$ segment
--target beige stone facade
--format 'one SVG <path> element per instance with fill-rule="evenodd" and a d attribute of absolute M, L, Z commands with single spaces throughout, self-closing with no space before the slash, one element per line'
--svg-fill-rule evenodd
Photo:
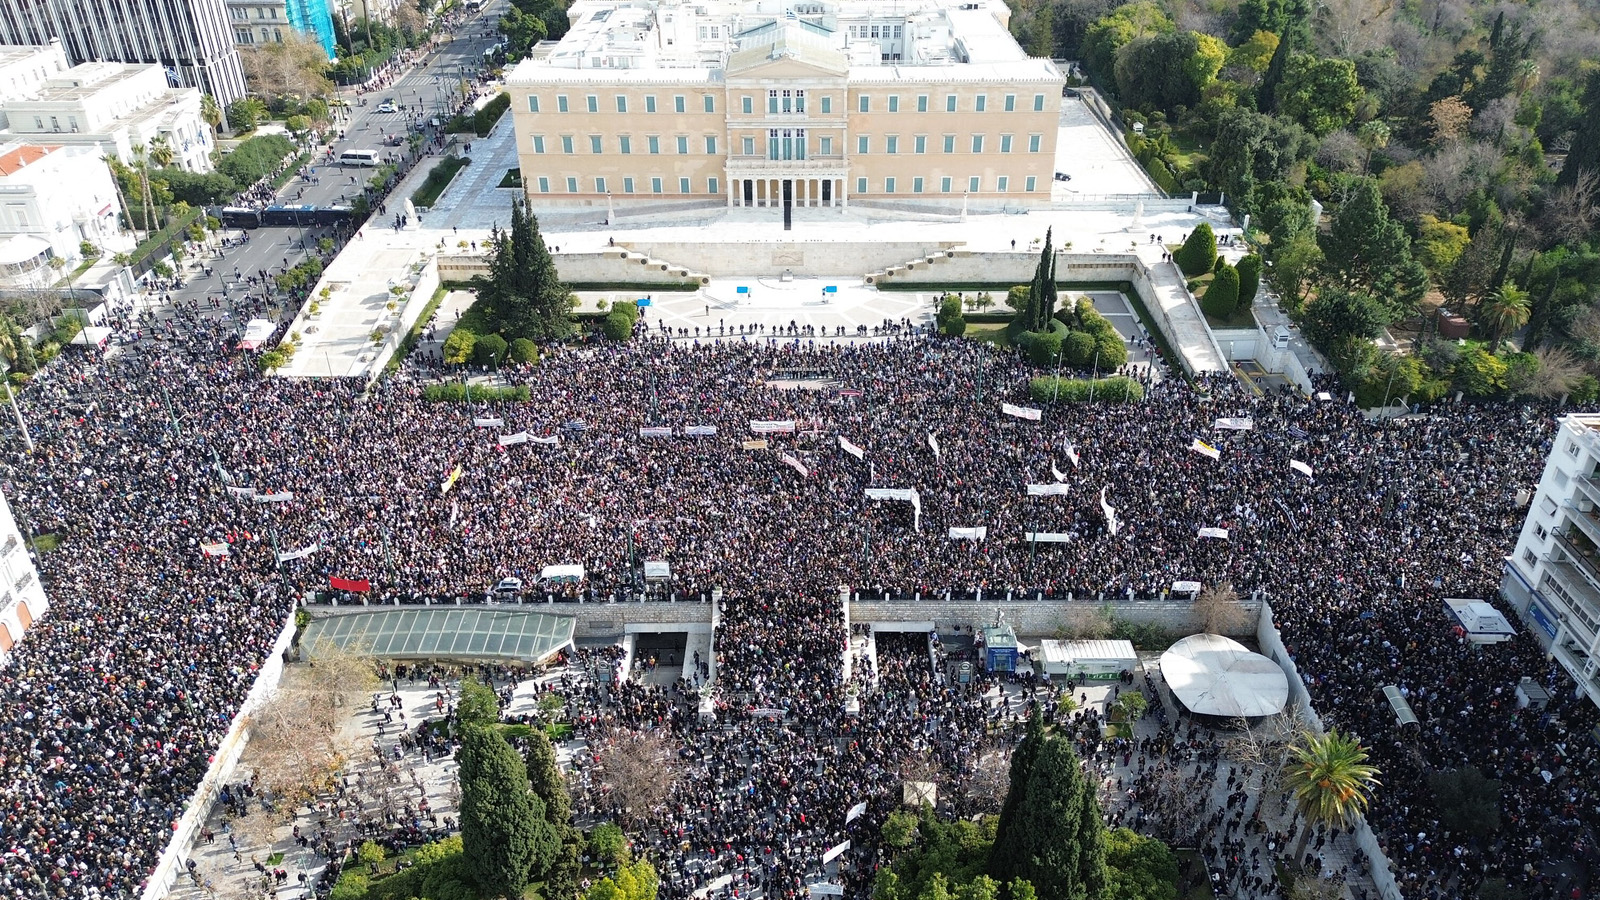
<path fill-rule="evenodd" d="M 1049 60 L 1028 58 L 1006 32 L 1004 3 L 917 2 L 840 4 L 762 1 L 691 6 L 587 0 L 572 6 L 573 29 L 558 45 L 542 47 L 508 76 L 525 191 L 535 205 L 712 200 L 731 206 L 831 207 L 862 199 L 949 206 L 967 199 L 987 207 L 1039 205 L 1049 201 L 1064 78 Z"/>

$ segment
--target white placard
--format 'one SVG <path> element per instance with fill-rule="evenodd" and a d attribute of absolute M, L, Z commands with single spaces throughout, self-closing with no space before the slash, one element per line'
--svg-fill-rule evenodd
<path fill-rule="evenodd" d="M 1200 539 L 1212 538 L 1224 540 L 1229 540 L 1229 529 L 1216 527 L 1199 528 L 1198 535 Z"/>
<path fill-rule="evenodd" d="M 639 430 L 639 436 L 643 438 L 669 438 L 673 436 L 673 429 L 670 427 L 641 427 Z"/>
<path fill-rule="evenodd" d="M 204 555 L 214 557 L 231 556 L 230 544 L 223 542 L 217 543 L 202 543 L 200 547 Z"/>
<path fill-rule="evenodd" d="M 1308 463 L 1298 460 L 1290 460 L 1290 466 L 1293 470 L 1301 472 L 1309 477 L 1314 477 L 1314 473 L 1313 469 Z"/>
<path fill-rule="evenodd" d="M 683 430 L 683 435 L 691 437 L 696 437 L 715 436 L 718 432 L 717 426 L 713 425 L 695 425 L 691 426 L 686 426 Z"/>
<path fill-rule="evenodd" d="M 255 493 L 253 496 L 254 501 L 258 503 L 278 503 L 289 502 L 293 500 L 295 496 L 293 492 L 285 491 L 274 493 Z"/>
<path fill-rule="evenodd" d="M 1240 430 L 1244 431 L 1253 430 L 1253 419 L 1249 417 L 1220 417 L 1215 420 L 1214 427 L 1219 430 Z"/>
<path fill-rule="evenodd" d="M 319 544 L 313 543 L 308 546 L 297 550 L 276 553 L 278 563 L 306 558 L 319 550 Z"/>
<path fill-rule="evenodd" d="M 1221 455 L 1218 449 L 1196 438 L 1188 449 L 1214 460 L 1219 460 Z"/>
<path fill-rule="evenodd" d="M 1038 409 L 1018 406 L 1008 403 L 1004 403 L 1001 410 L 1004 414 L 1032 421 L 1040 421 L 1042 417 L 1042 411 Z"/>
<path fill-rule="evenodd" d="M 1070 486 L 1060 483 L 1051 484 L 1027 484 L 1025 493 L 1030 496 L 1044 496 L 1065 495 L 1071 492 Z"/>
<path fill-rule="evenodd" d="M 979 543 L 987 538 L 987 526 L 978 527 L 951 527 L 948 531 L 949 538 L 971 540 Z"/>
<path fill-rule="evenodd" d="M 780 460 L 793 468 L 803 477 L 809 477 L 809 470 L 803 462 L 791 455 L 785 453 L 780 455 Z"/>
<path fill-rule="evenodd" d="M 935 457 L 936 461 L 941 460 L 941 449 L 936 437 L 931 431 L 927 436 L 927 442 Z"/>
<path fill-rule="evenodd" d="M 1070 543 L 1072 539 L 1071 535 L 1064 533 L 1032 532 L 1025 532 L 1024 537 L 1026 542 L 1033 543 Z"/>
<path fill-rule="evenodd" d="M 838 438 L 840 448 L 858 459 L 864 459 L 865 454 L 865 450 L 847 439 L 841 435 Z"/>
<path fill-rule="evenodd" d="M 825 866 L 851 848 L 851 841 L 847 840 L 831 848 L 823 854 L 821 860 L 823 865 Z"/>
<path fill-rule="evenodd" d="M 796 429 L 796 422 L 792 420 L 750 420 L 749 425 L 751 431 L 756 434 L 793 433 Z"/>
<path fill-rule="evenodd" d="M 504 425 L 503 419 L 499 417 L 478 417 L 473 420 L 474 426 L 478 428 L 498 428 Z"/>
<path fill-rule="evenodd" d="M 498 445 L 504 447 L 516 445 L 524 443 L 529 440 L 529 435 L 525 432 L 519 432 L 515 434 L 499 436 Z"/>
<path fill-rule="evenodd" d="M 1106 496 L 1108 487 L 1103 487 L 1100 493 L 1100 502 L 1107 521 L 1107 528 L 1110 535 L 1115 536 L 1120 529 L 1121 524 L 1116 514 L 1116 508 L 1112 507 L 1109 503 Z"/>
<path fill-rule="evenodd" d="M 846 819 L 846 823 L 850 822 L 864 814 L 867 811 L 868 805 L 866 801 L 861 801 L 847 811 Z"/>

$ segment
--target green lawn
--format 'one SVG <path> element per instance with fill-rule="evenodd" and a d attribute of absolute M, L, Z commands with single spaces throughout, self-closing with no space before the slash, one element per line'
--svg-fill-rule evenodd
<path fill-rule="evenodd" d="M 1011 346 L 1006 330 L 1007 326 L 1003 323 L 969 323 L 964 333 L 966 339 L 989 343 L 1001 348 L 1006 348 Z"/>
<path fill-rule="evenodd" d="M 61 538 L 59 534 L 49 534 L 35 535 L 32 540 L 33 545 L 36 551 L 41 554 L 55 550 L 60 546 Z"/>
<path fill-rule="evenodd" d="M 451 155 L 446 157 L 434 166 L 422 185 L 412 196 L 412 204 L 417 207 L 431 207 L 447 187 L 459 171 L 468 164 L 468 158 Z"/>
<path fill-rule="evenodd" d="M 520 172 L 520 168 L 510 168 L 506 173 L 496 187 L 503 188 L 518 188 L 523 187 Z"/>

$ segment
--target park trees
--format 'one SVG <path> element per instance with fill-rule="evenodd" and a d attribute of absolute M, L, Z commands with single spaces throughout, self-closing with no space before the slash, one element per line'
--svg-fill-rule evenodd
<path fill-rule="evenodd" d="M 663 730 L 641 731 L 619 728 L 611 728 L 599 734 L 592 744 L 596 749 L 595 777 L 609 794 L 615 807 L 626 815 L 639 816 L 663 802 L 669 797 L 683 769 L 674 747 Z"/>
<path fill-rule="evenodd" d="M 1421 299 L 1429 284 L 1426 270 L 1412 257 L 1410 241 L 1401 223 L 1391 218 L 1375 180 L 1365 177 L 1354 182 L 1327 231 L 1319 236 L 1319 245 L 1323 254 L 1322 275 L 1327 282 L 1350 291 L 1357 291 L 1381 298 L 1393 319 L 1410 313 Z"/>
<path fill-rule="evenodd" d="M 1208 223 L 1202 222 L 1192 231 L 1179 249 L 1173 255 L 1173 259 L 1184 274 L 1193 277 L 1211 271 L 1217 258 L 1215 234 Z"/>
<path fill-rule="evenodd" d="M 543 875 L 556 855 L 560 844 L 558 834 L 545 817 L 544 803 L 531 791 L 524 762 L 497 729 L 476 724 L 464 726 L 457 756 L 461 786 L 461 828 L 464 851 L 470 877 L 487 896 L 519 900 L 529 879 Z"/>

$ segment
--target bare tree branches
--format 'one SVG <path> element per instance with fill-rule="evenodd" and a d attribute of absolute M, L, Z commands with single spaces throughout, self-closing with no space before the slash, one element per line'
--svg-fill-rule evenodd
<path fill-rule="evenodd" d="M 975 814 L 996 814 L 1001 810 L 1010 785 L 1009 773 L 1012 753 L 1012 747 L 1007 744 L 983 749 L 971 762 L 971 769 L 960 786 L 960 794 Z"/>
<path fill-rule="evenodd" d="M 636 816 L 644 815 L 666 801 L 682 773 L 682 766 L 671 740 L 663 730 L 641 731 L 613 727 L 599 734 L 594 741 L 596 761 L 595 776 L 611 795 L 616 805 Z"/>
<path fill-rule="evenodd" d="M 1600 191 L 1600 176 L 1595 171 L 1580 171 L 1573 183 L 1555 189 L 1546 202 L 1541 219 L 1547 234 L 1561 242 L 1570 242 L 1586 237 L 1600 219 L 1600 206 L 1597 202 L 1597 195 Z"/>
<path fill-rule="evenodd" d="M 1196 629 L 1206 633 L 1219 634 L 1236 633 L 1248 623 L 1249 613 L 1240 602 L 1237 592 L 1228 580 L 1203 588 L 1191 608 Z"/>

